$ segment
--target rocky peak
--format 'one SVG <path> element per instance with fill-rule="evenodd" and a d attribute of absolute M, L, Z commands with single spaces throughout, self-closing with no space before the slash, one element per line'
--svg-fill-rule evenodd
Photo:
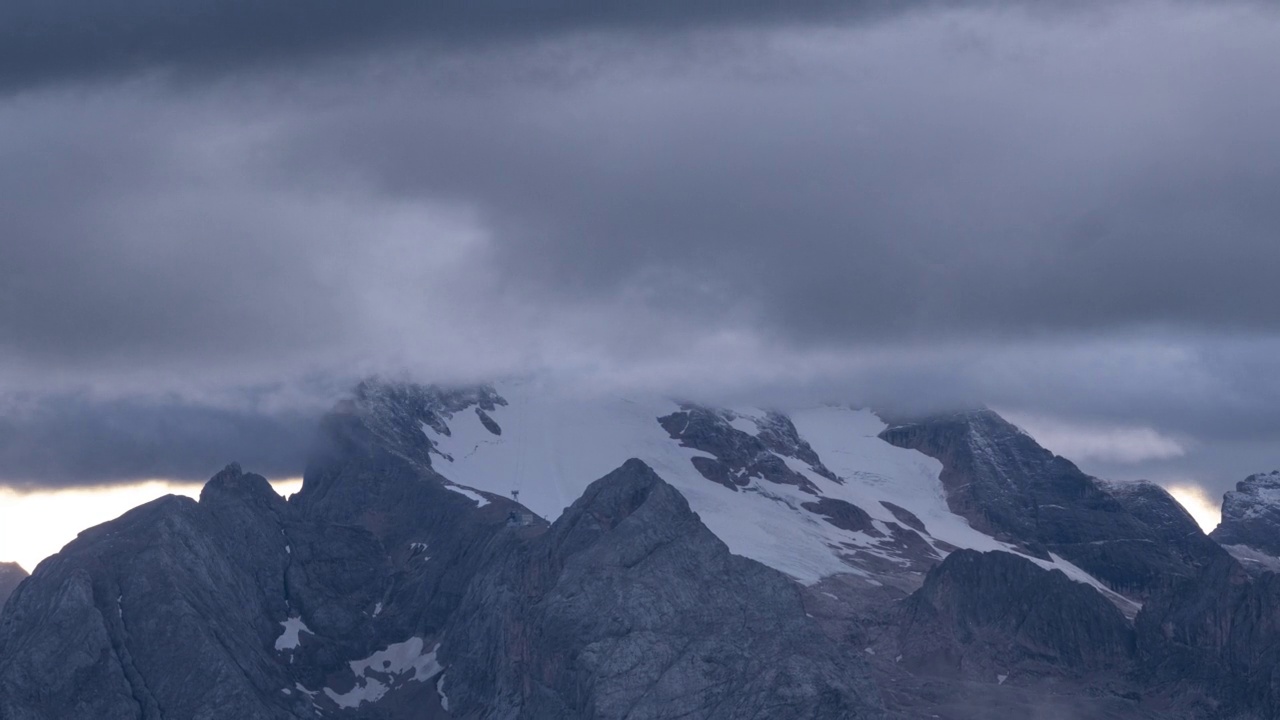
<path fill-rule="evenodd" d="M 1227 546 L 1245 546 L 1274 557 L 1280 557 L 1280 470 L 1267 473 L 1255 474 L 1238 483 L 1235 491 L 1227 492 L 1223 499 L 1221 523 L 1211 534 L 1212 538 Z"/>
<path fill-rule="evenodd" d="M 581 524 L 576 518 L 589 518 L 604 531 L 610 531 L 646 505 L 655 494 L 653 501 L 662 506 L 660 510 L 667 518 L 681 520 L 692 518 L 693 514 L 684 498 L 669 485 L 662 481 L 649 466 L 639 459 L 631 458 L 620 467 L 590 485 L 584 493 L 564 514 L 570 524 Z"/>
<path fill-rule="evenodd" d="M 244 505 L 282 510 L 286 502 L 275 491 L 263 476 L 244 472 L 238 463 L 231 463 L 207 482 L 200 493 L 200 501 L 201 505 L 214 506 L 221 504 Z"/>
<path fill-rule="evenodd" d="M 943 462 L 941 477 L 949 507 L 973 526 L 1045 560 L 1058 554 L 1105 582 L 1112 590 L 1140 599 L 1170 582 L 1193 575 L 1219 551 L 1162 490 L 1150 485 L 1121 489 L 1085 474 L 1071 462 L 1043 448 L 1033 438 L 988 409 L 934 417 L 890 427 L 881 433 L 881 438 L 900 447 L 916 449 Z"/>
<path fill-rule="evenodd" d="M 445 437 L 451 434 L 448 421 L 456 414 L 471 409 L 491 433 L 498 435 L 502 429 L 487 415 L 497 407 L 506 405 L 506 401 L 489 385 L 450 387 L 371 379 L 357 385 L 352 396 L 340 409 L 358 417 L 389 450 L 421 464 L 431 465 L 430 454 L 437 451 L 434 444 L 423 431 L 424 426 Z"/>
<path fill-rule="evenodd" d="M 650 467 L 638 459 L 632 458 L 617 469 L 589 485 L 585 492 L 552 526 L 553 542 L 561 558 L 586 547 L 598 544 L 602 537 L 612 534 L 615 538 L 627 533 L 634 539 L 623 548 L 635 558 L 644 557 L 675 536 L 688 531 L 691 524 L 701 527 L 701 522 L 680 493 L 656 475 Z"/>
<path fill-rule="evenodd" d="M 941 478 L 947 490 L 948 503 L 954 512 L 967 518 L 975 528 L 1014 543 L 1035 539 L 1037 501 L 1030 485 L 1051 472 L 1055 485 L 1076 494 L 1087 479 L 1070 463 L 1055 456 L 993 411 L 982 409 L 932 417 L 887 428 L 879 436 L 895 446 L 918 450 L 943 462 L 944 468 Z"/>
<path fill-rule="evenodd" d="M 441 645 L 450 710 L 460 716 L 585 719 L 686 717 L 713 720 L 759 716 L 765 707 L 770 718 L 849 720 L 884 717 L 864 661 L 855 649 L 824 636 L 804 608 L 799 588 L 781 573 L 734 554 L 694 514 L 681 494 L 641 461 L 633 459 L 595 482 L 546 532 L 523 545 L 512 546 L 473 583 Z"/>
<path fill-rule="evenodd" d="M 1199 568 L 1222 554 L 1222 549 L 1206 535 L 1195 520 L 1165 488 L 1146 480 L 1130 482 L 1107 482 L 1102 485 L 1131 515 L 1145 525 L 1150 531 L 1150 537 L 1153 542 L 1165 548 L 1191 568 Z"/>
<path fill-rule="evenodd" d="M 1177 502 L 1167 490 L 1157 484 L 1147 480 L 1136 481 L 1112 481 L 1104 484 L 1110 494 L 1127 507 L 1131 512 L 1138 513 L 1164 524 L 1182 529 L 1188 529 L 1198 526 L 1193 518 L 1181 504 Z"/>

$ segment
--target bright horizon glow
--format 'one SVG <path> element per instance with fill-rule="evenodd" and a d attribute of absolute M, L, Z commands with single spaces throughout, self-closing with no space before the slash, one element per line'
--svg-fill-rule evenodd
<path fill-rule="evenodd" d="M 1196 521 L 1205 533 L 1211 532 L 1221 521 L 1221 508 L 1217 501 L 1202 488 L 1193 484 L 1172 484 L 1164 487 L 1172 497 L 1181 504 Z"/>
<path fill-rule="evenodd" d="M 103 488 L 79 488 L 22 492 L 0 487 L 0 561 L 15 561 L 31 573 L 42 560 L 59 551 L 82 531 L 111 520 L 140 505 L 169 494 L 198 498 L 203 483 L 179 483 L 163 480 L 152 480 L 143 482 Z M 272 481 L 272 487 L 284 497 L 298 491 L 302 482 L 301 477 Z"/>
<path fill-rule="evenodd" d="M 44 559 L 57 552 L 84 530 L 111 520 L 138 506 L 168 494 L 174 494 L 197 498 L 203 484 L 154 480 L 106 488 L 82 488 L 48 491 L 20 492 L 0 487 L 0 560 L 17 562 L 30 572 Z M 1192 484 L 1171 484 L 1165 488 L 1188 512 L 1207 534 L 1220 523 L 1220 506 L 1201 488 Z M 275 491 L 286 498 L 301 488 L 302 478 L 289 478 L 270 482 Z"/>

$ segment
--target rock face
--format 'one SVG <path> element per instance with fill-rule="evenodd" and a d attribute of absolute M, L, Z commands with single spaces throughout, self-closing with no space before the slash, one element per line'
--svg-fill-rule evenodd
<path fill-rule="evenodd" d="M 1000 551 L 982 553 L 960 549 L 931 571 L 920 589 L 885 612 L 865 642 L 889 708 L 897 717 L 987 720 L 1023 720 L 1027 718 L 1089 718 L 1093 720 L 1124 720 L 1187 717 L 1141 701 L 1131 677 L 1134 666 L 1134 631 L 1124 616 L 1092 588 L 1067 578 L 1061 571 L 1045 569 L 1024 557 Z"/>
<path fill-rule="evenodd" d="M 1202 570 L 1198 576 L 1184 582 L 1145 605 L 1136 622 L 1138 645 L 1151 684 L 1165 687 L 1189 709 L 1204 717 L 1272 718 L 1280 716 L 1280 576 L 1269 572 L 1252 578 L 1235 559 L 1224 555 Z"/>
<path fill-rule="evenodd" d="M 235 716 L 249 718 L 290 717 L 290 699 L 280 694 L 287 677 L 270 652 L 276 623 L 286 616 L 284 539 L 279 528 L 284 503 L 261 477 L 245 475 L 232 466 L 211 481 L 210 504 L 170 495 L 136 509 L 115 521 L 84 532 L 60 554 L 42 564 L 8 606 L 0 624 L 0 718 L 148 718 L 173 717 Z M 234 511 L 243 522 L 231 526 L 219 521 L 213 508 L 219 488 L 233 488 L 246 499 Z M 277 581 L 265 586 L 256 581 L 268 575 Z"/>
<path fill-rule="evenodd" d="M 1211 537 L 1224 545 L 1248 547 L 1274 557 L 1280 557 L 1280 471 L 1253 475 L 1238 483 L 1235 491 L 1226 493 L 1223 500 L 1221 524 L 1211 533 Z"/>
<path fill-rule="evenodd" d="M 805 615 L 798 586 L 777 571 L 733 554 L 694 515 L 681 495 L 635 459 L 597 482 L 541 537 L 507 550 L 507 556 L 472 584 L 442 650 L 450 707 L 465 716 L 486 713 L 499 718 L 584 718 L 859 718 L 880 716 L 878 696 L 864 663 L 852 649 L 829 641 Z"/>
<path fill-rule="evenodd" d="M 787 464 L 783 458 L 791 457 L 803 462 L 818 474 L 833 480 L 838 480 L 821 462 L 811 448 L 799 438 L 789 420 L 775 413 L 767 415 L 768 425 L 753 434 L 733 425 L 735 414 L 687 404 L 681 411 L 658 419 L 663 428 L 682 445 L 710 454 L 715 458 L 695 458 L 695 467 L 708 479 L 732 489 L 747 485 L 753 477 L 780 485 L 793 485 L 810 494 L 819 494 L 813 482 Z"/>
<path fill-rule="evenodd" d="M 22 581 L 29 575 L 22 567 L 15 563 L 4 562 L 0 562 L 0 608 L 2 608 L 9 597 Z"/>
<path fill-rule="evenodd" d="M 1084 569 L 1116 591 L 1140 599 L 1181 578 L 1190 578 L 1222 551 L 1203 539 L 1203 535 L 1161 488 L 1149 484 L 1123 492 L 1080 471 L 1073 463 L 1042 448 L 1030 437 L 989 410 L 933 418 L 889 428 L 880 437 L 895 445 L 918 450 L 943 462 L 941 477 L 950 507 L 974 526 L 1043 559 L 1055 553 Z M 1168 539 L 1184 531 L 1189 537 L 1170 546 Z"/>
<path fill-rule="evenodd" d="M 902 662 L 907 668 L 924 674 L 987 680 L 1014 672 L 1044 675 L 1107 672 L 1127 665 L 1134 653 L 1134 632 L 1118 609 L 1089 586 L 1070 580 L 1058 570 L 1044 570 L 1025 558 L 1003 552 L 980 553 L 962 549 L 952 554 L 929 574 L 923 586 L 902 604 L 899 625 Z"/>

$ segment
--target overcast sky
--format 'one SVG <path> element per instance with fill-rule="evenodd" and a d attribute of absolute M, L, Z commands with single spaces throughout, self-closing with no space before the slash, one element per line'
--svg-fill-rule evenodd
<path fill-rule="evenodd" d="M 193 0 L 177 5 L 139 0 L 11 0 L 0 5 L 0 483 L 26 487 L 99 484 L 147 478 L 202 479 L 233 458 L 272 476 L 296 476 L 311 421 L 354 379 L 373 372 L 448 383 L 540 372 L 592 385 L 781 404 L 830 399 L 922 410 L 988 404 L 1019 420 L 1052 447 L 1101 475 L 1197 484 L 1217 495 L 1248 473 L 1280 467 L 1280 316 L 1275 299 L 1280 264 L 1280 10 L 1266 2 L 940 2 L 481 0 L 469 3 Z"/>

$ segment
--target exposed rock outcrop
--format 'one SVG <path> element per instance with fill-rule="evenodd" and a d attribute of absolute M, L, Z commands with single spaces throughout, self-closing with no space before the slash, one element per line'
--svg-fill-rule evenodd
<path fill-rule="evenodd" d="M 682 496 L 636 459 L 595 483 L 542 537 L 509 548 L 507 556 L 474 582 L 441 649 L 451 706 L 464 715 L 486 712 L 497 718 L 593 718 L 849 718 L 880 717 L 878 696 L 865 665 L 852 649 L 827 640 L 805 614 L 799 588 L 779 572 L 732 554 L 693 514 Z"/>
<path fill-rule="evenodd" d="M 988 410 L 931 418 L 886 429 L 880 437 L 897 446 L 919 450 L 943 462 L 942 480 L 950 509 L 969 520 L 972 526 L 1047 560 L 1053 552 L 1084 569 L 1116 591 L 1140 599 L 1179 579 L 1191 577 L 1221 553 L 1183 513 L 1172 512 L 1173 499 L 1154 485 L 1115 495 L 1109 485 L 1083 473 L 1073 463 L 1041 447 L 1028 435 Z M 1168 538 L 1185 532 L 1171 545 Z"/>
<path fill-rule="evenodd" d="M 293 685 L 271 650 L 279 625 L 288 615 L 284 581 L 287 556 L 281 515 L 285 504 L 259 476 L 246 476 L 234 465 L 213 478 L 206 503 L 172 495 L 146 504 L 109 523 L 87 530 L 57 555 L 42 563 L 0 617 L 0 717 L 15 720 L 30 718 L 109 718 L 212 717 L 273 718 L 297 717 L 294 701 L 279 690 Z M 238 497 L 223 501 L 223 491 Z"/>
<path fill-rule="evenodd" d="M 821 464 L 809 445 L 799 440 L 794 427 L 784 416 L 770 414 L 765 428 L 753 434 L 733 426 L 733 413 L 686 404 L 681 411 L 658 419 L 663 428 L 682 445 L 711 454 L 716 458 L 697 458 L 695 465 L 704 476 L 731 489 L 747 485 L 753 479 L 794 486 L 814 495 L 819 494 L 810 480 L 787 465 L 782 456 L 790 456 L 809 464 L 814 471 L 833 480 L 835 476 Z"/>
<path fill-rule="evenodd" d="M 1280 718 L 1280 576 L 1269 572 L 1252 578 L 1235 559 L 1224 554 L 1194 576 L 1148 602 L 1136 619 L 1138 646 L 1149 682 L 1180 698 L 1185 707 L 1207 717 L 1242 718 Z"/>
<path fill-rule="evenodd" d="M 1134 653 L 1134 633 L 1120 611 L 1093 588 L 1067 578 L 1061 571 L 1042 569 L 1027 559 L 1009 553 L 962 550 L 953 553 L 928 575 L 923 586 L 903 602 L 899 621 L 902 662 L 910 670 L 925 674 L 987 680 L 1013 672 L 1049 675 L 1098 673 L 1125 666 Z"/>
<path fill-rule="evenodd" d="M 1255 474 L 1238 483 L 1235 491 L 1227 492 L 1223 498 L 1221 522 L 1217 528 L 1211 533 L 1211 537 L 1223 545 L 1248 547 L 1273 557 L 1280 557 L 1280 470 L 1271 473 Z"/>

